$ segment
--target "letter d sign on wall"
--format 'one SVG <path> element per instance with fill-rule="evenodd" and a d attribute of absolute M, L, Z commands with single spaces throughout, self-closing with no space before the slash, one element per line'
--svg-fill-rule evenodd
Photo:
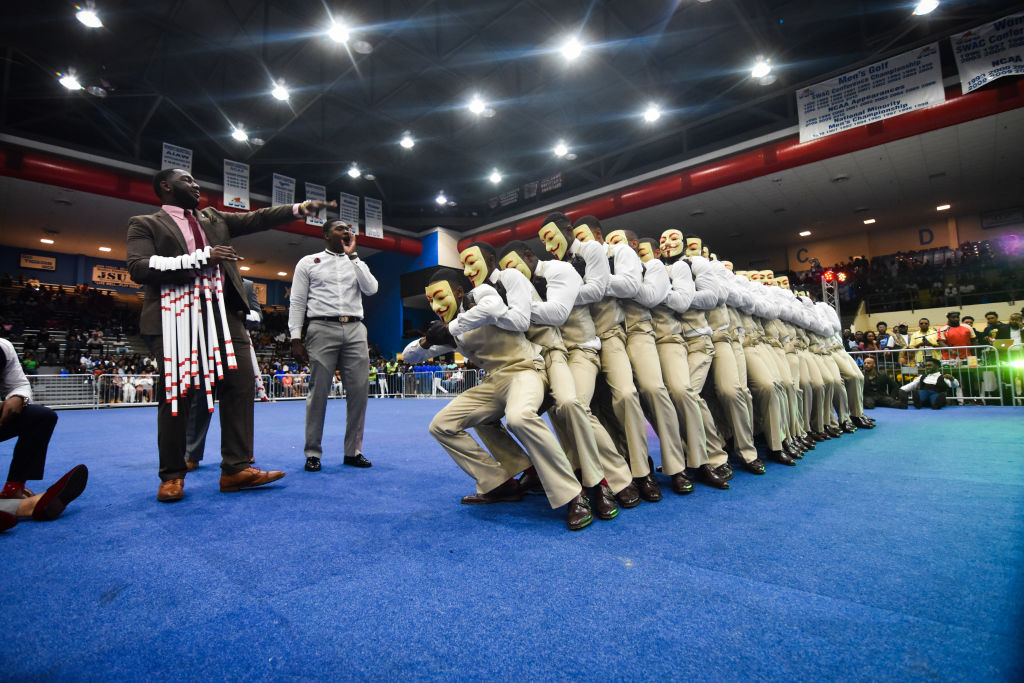
<path fill-rule="evenodd" d="M 932 230 L 926 228 L 919 230 L 919 239 L 920 245 L 927 245 L 932 243 L 934 239 L 934 234 Z"/>

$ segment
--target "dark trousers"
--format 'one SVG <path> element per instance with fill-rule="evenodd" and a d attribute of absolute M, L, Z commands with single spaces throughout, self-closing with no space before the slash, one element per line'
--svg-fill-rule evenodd
<path fill-rule="evenodd" d="M 946 393 L 929 390 L 916 390 L 913 395 L 913 402 L 916 408 L 921 408 L 925 406 L 929 406 L 933 409 L 940 409 L 946 405 Z"/>
<path fill-rule="evenodd" d="M 255 383 L 249 348 L 249 337 L 240 321 L 229 314 L 229 327 L 237 361 L 237 370 L 228 370 L 225 362 L 223 379 L 216 380 L 217 394 L 221 428 L 221 469 L 224 476 L 233 475 L 249 467 L 253 452 Z M 162 481 L 184 477 L 186 473 L 185 457 L 189 413 L 192 401 L 206 402 L 205 387 L 191 388 L 187 397 L 178 399 L 178 414 L 173 416 L 171 402 L 166 400 L 163 382 L 163 349 L 162 336 L 147 336 L 146 340 L 159 364 L 154 389 L 158 402 L 158 443 L 160 467 L 159 474 Z"/>
<path fill-rule="evenodd" d="M 58 419 L 57 414 L 50 408 L 35 404 L 29 404 L 24 407 L 20 415 L 9 420 L 0 427 L 0 441 L 4 441 L 17 437 L 7 480 L 14 481 L 38 480 L 43 478 L 48 445 Z"/>
<path fill-rule="evenodd" d="M 907 403 L 897 398 L 882 395 L 876 396 L 865 395 L 863 398 L 863 407 L 866 409 L 872 409 L 878 407 L 883 407 L 900 409 L 907 408 Z"/>

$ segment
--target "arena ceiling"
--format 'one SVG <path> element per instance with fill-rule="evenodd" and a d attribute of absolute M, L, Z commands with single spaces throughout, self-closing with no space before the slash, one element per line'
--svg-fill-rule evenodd
<path fill-rule="evenodd" d="M 90 30 L 75 19 L 73 2 L 40 1 L 0 4 L 3 57 L 1 122 L 2 131 L 146 166 L 157 166 L 164 140 L 195 149 L 194 173 L 218 183 L 224 157 L 251 164 L 254 191 L 267 195 L 273 172 L 327 185 L 329 196 L 342 191 L 383 198 L 386 224 L 415 231 L 437 225 L 465 231 L 523 210 L 524 205 L 492 208 L 488 201 L 505 189 L 561 172 L 564 183 L 545 202 L 587 191 L 733 143 L 795 125 L 795 89 L 1021 9 L 1024 5 L 991 0 L 947 1 L 927 17 L 912 16 L 913 2 L 852 0 L 815 1 L 725 0 L 494 1 L 382 0 L 371 2 L 212 0 L 171 0 L 161 3 L 95 0 L 104 27 Z M 751 77 L 750 68 L 759 54 L 772 59 L 774 82 L 764 85 Z M 54 74 L 73 69 L 85 90 L 64 91 Z M 570 63 L 561 52 L 567 36 L 579 35 L 583 54 Z M 332 18 L 351 29 L 347 43 L 333 42 L 326 33 Z M 661 119 L 646 124 L 641 115 L 650 102 L 661 106 Z M 287 102 L 270 97 L 273 84 L 282 80 L 290 91 Z M 485 101 L 479 116 L 466 107 L 475 93 Z M 558 140 L 566 141 L 570 154 L 558 159 L 551 151 Z M 232 125 L 246 127 L 249 143 L 231 138 Z M 947 42 L 941 48 L 946 73 L 954 72 Z M 346 175 L 353 163 L 374 180 Z M 433 200 L 442 189 L 454 206 L 440 206 Z M 416 142 L 410 150 L 398 144 L 406 130 Z M 487 179 L 494 168 L 503 174 L 497 185 Z"/>

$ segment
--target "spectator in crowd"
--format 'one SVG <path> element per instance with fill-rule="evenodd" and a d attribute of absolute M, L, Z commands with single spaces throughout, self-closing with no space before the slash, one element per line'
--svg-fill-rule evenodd
<path fill-rule="evenodd" d="M 972 327 L 961 325 L 959 311 L 952 311 L 947 314 L 947 324 L 940 327 L 938 333 L 938 341 L 940 346 L 951 347 L 963 347 L 977 344 L 976 333 Z M 966 359 L 969 350 L 961 348 L 953 351 L 942 351 L 942 358 L 946 360 L 953 358 Z"/>
<path fill-rule="evenodd" d="M 878 322 L 876 325 L 876 340 L 880 349 L 886 349 L 895 348 L 896 344 L 893 336 L 888 333 L 888 327 L 886 322 Z"/>
<path fill-rule="evenodd" d="M 928 318 L 921 318 L 919 321 L 919 328 L 911 334 L 909 348 L 922 349 L 916 352 L 916 362 L 919 364 L 923 362 L 925 357 L 925 353 L 923 349 L 932 349 L 939 346 L 938 331 L 932 328 Z M 930 355 L 937 359 L 939 356 L 937 350 Z"/>
<path fill-rule="evenodd" d="M 1016 312 L 1011 314 L 1008 322 L 1009 334 L 1009 338 L 1013 340 L 1014 344 L 1022 344 L 1022 319 L 1024 316 L 1021 312 Z"/>
<path fill-rule="evenodd" d="M 875 333 L 871 331 L 867 331 L 864 335 L 864 340 L 860 345 L 860 349 L 864 351 L 876 351 L 880 350 Z"/>
<path fill-rule="evenodd" d="M 903 409 L 907 408 L 906 394 L 900 391 L 895 381 L 889 374 L 878 372 L 876 359 L 869 355 L 863 360 L 864 388 L 864 409 L 872 409 L 876 407 L 885 407 Z"/>
<path fill-rule="evenodd" d="M 974 332 L 975 338 L 980 342 L 983 338 L 983 334 L 975 328 L 975 320 L 973 316 L 969 315 L 963 315 L 961 318 L 961 324 L 971 328 Z"/>
<path fill-rule="evenodd" d="M 910 392 L 914 406 L 919 409 L 926 406 L 937 410 L 946 405 L 946 397 L 949 392 L 959 388 L 959 383 L 952 375 L 941 373 L 940 360 L 930 357 L 925 360 L 923 373 L 909 383 L 902 386 L 900 390 L 906 392 Z"/>
<path fill-rule="evenodd" d="M 845 327 L 842 332 L 843 343 L 844 347 L 847 351 L 855 351 L 860 350 L 860 346 L 856 342 L 850 329 Z"/>
<path fill-rule="evenodd" d="M 32 376 L 38 374 L 39 363 L 35 360 L 33 353 L 30 351 L 25 353 L 25 357 L 22 363 L 24 370 L 24 374 Z"/>
<path fill-rule="evenodd" d="M 862 346 L 865 340 L 863 331 L 856 331 L 854 334 L 854 340 L 857 345 L 858 350 L 862 349 Z"/>
<path fill-rule="evenodd" d="M 985 343 L 991 344 L 997 339 L 1007 339 L 1011 338 L 1008 324 L 1000 321 L 997 312 L 991 311 L 985 314 L 987 325 L 982 334 Z"/>
<path fill-rule="evenodd" d="M 910 343 L 910 335 L 907 323 L 901 321 L 896 327 L 894 332 L 891 336 L 895 348 L 907 348 Z"/>

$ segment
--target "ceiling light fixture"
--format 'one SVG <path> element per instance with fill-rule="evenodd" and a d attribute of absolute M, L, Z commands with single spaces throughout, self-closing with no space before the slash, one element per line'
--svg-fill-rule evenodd
<path fill-rule="evenodd" d="M 82 87 L 75 74 L 69 70 L 69 73 L 65 74 L 66 73 L 57 72 L 58 82 L 64 87 L 69 90 L 81 90 Z"/>
<path fill-rule="evenodd" d="M 280 271 L 276 273 L 279 276 L 287 276 L 287 272 L 281 271 Z"/>
<path fill-rule="evenodd" d="M 351 178 L 355 179 L 360 177 L 362 174 L 360 170 L 354 162 L 347 171 L 347 175 Z"/>
<path fill-rule="evenodd" d="M 493 169 L 488 178 L 492 183 L 496 185 L 500 183 L 502 179 L 502 175 L 497 169 Z"/>
<path fill-rule="evenodd" d="M 936 207 L 937 212 L 938 211 L 945 211 L 950 209 L 952 205 L 948 204 L 944 204 Z"/>
<path fill-rule="evenodd" d="M 870 219 L 866 219 L 862 222 L 866 225 L 871 225 L 876 223 L 876 219 L 872 218 L 868 218 Z"/>
<path fill-rule="evenodd" d="M 651 123 L 655 122 L 662 116 L 662 112 L 659 106 L 654 103 L 649 103 L 643 114 L 644 122 Z"/>
<path fill-rule="evenodd" d="M 40 241 L 41 243 L 50 245 L 54 244 L 54 240 L 45 238 L 41 238 Z"/>
<path fill-rule="evenodd" d="M 940 4 L 939 0 L 922 0 L 916 4 L 913 15 L 919 16 L 928 14 L 935 10 Z"/>
<path fill-rule="evenodd" d="M 772 69 L 771 60 L 763 57 L 759 56 L 751 71 L 751 77 L 755 79 L 762 79 L 769 75 Z"/>
<path fill-rule="evenodd" d="M 240 125 L 234 125 L 232 129 L 231 136 L 237 141 L 242 142 L 246 142 L 248 139 L 248 135 L 242 126 Z"/>
<path fill-rule="evenodd" d="M 447 204 L 448 200 L 443 191 L 440 191 L 434 201 L 439 205 L 443 206 Z"/>
<path fill-rule="evenodd" d="M 347 43 L 350 36 L 350 29 L 343 21 L 333 20 L 327 32 L 329 38 L 338 43 Z"/>
<path fill-rule="evenodd" d="M 400 140 L 400 146 L 406 149 L 412 149 L 415 145 L 415 141 L 413 137 L 409 131 L 405 131 L 402 136 Z"/>
<path fill-rule="evenodd" d="M 567 61 L 571 62 L 580 57 L 583 51 L 584 47 L 578 36 L 570 36 L 563 45 L 560 51 L 563 56 Z"/>
<path fill-rule="evenodd" d="M 247 266 L 241 266 L 238 268 L 242 271 L 249 271 L 251 267 Z"/>
<path fill-rule="evenodd" d="M 810 236 L 812 234 L 810 230 L 807 230 L 799 232 L 799 236 L 804 237 Z"/>
<path fill-rule="evenodd" d="M 470 112 L 476 115 L 482 115 L 487 109 L 487 105 L 486 103 L 479 94 L 474 94 L 471 98 L 468 104 L 468 108 Z"/>
<path fill-rule="evenodd" d="M 76 18 L 84 25 L 90 28 L 102 28 L 103 24 L 92 2 L 88 2 L 84 7 L 76 5 Z"/>
<path fill-rule="evenodd" d="M 275 83 L 271 93 L 274 98 L 280 101 L 286 101 L 290 98 L 290 94 L 283 81 L 279 81 Z"/>
<path fill-rule="evenodd" d="M 101 246 L 97 249 L 102 252 L 110 252 L 113 250 L 109 247 Z"/>
<path fill-rule="evenodd" d="M 555 156 L 560 158 L 567 156 L 569 152 L 569 148 L 563 140 L 559 140 L 553 148 L 553 152 Z"/>

